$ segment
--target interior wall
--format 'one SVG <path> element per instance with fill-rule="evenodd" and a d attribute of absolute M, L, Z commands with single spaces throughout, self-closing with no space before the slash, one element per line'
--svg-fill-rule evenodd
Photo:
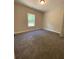
<path fill-rule="evenodd" d="M 43 25 L 42 24 L 43 20 L 42 22 L 43 18 L 42 20 L 43 14 L 41 11 L 38 11 L 34 9 L 30 8 L 19 3 L 14 3 L 14 32 L 16 33 L 21 32 L 28 31 L 33 29 L 42 28 Z M 35 23 L 36 21 L 35 27 L 28 28 L 30 27 L 27 26 L 28 22 L 27 24 L 28 20 L 27 17 L 27 13 L 30 13 L 35 14 L 35 18 L 36 16 L 35 20 L 36 20 Z"/>
<path fill-rule="evenodd" d="M 52 31 L 59 33 L 63 32 L 62 31 L 62 27 L 64 24 L 63 25 L 64 17 L 63 19 L 64 15 L 64 8 L 62 7 L 56 7 L 56 8 L 49 11 L 45 13 L 44 18 L 44 29 Z"/>

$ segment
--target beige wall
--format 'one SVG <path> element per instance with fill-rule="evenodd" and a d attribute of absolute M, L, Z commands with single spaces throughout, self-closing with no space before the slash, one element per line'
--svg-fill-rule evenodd
<path fill-rule="evenodd" d="M 34 9 L 28 7 L 18 3 L 14 3 L 14 31 L 15 33 L 27 31 L 32 29 L 41 28 L 42 26 L 42 22 L 43 18 L 42 20 L 43 14 L 43 13 Z M 31 28 L 28 28 L 27 23 L 28 19 L 27 21 L 27 13 L 31 13 L 36 15 L 36 26 Z"/>
<path fill-rule="evenodd" d="M 53 31 L 59 33 L 61 33 L 63 24 L 63 22 L 64 18 L 63 20 L 64 14 L 64 8 L 62 7 L 58 7 L 45 13 L 44 20 L 44 28 L 48 30 Z"/>

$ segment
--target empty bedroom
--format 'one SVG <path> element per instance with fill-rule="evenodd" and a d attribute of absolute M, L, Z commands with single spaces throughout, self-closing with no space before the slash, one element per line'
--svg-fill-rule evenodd
<path fill-rule="evenodd" d="M 15 59 L 64 59 L 64 0 L 14 0 L 14 51 Z"/>

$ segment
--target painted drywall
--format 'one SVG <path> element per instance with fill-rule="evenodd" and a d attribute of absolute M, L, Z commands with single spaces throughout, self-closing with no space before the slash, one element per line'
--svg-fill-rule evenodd
<path fill-rule="evenodd" d="M 17 33 L 28 31 L 34 29 L 42 28 L 42 21 L 43 13 L 40 11 L 38 11 L 34 9 L 30 8 L 19 3 L 14 3 L 14 32 Z M 27 13 L 31 13 L 36 15 L 35 18 L 36 21 L 34 22 L 36 23 L 35 26 L 36 27 L 32 27 L 30 28 L 26 25 L 28 24 Z"/>
<path fill-rule="evenodd" d="M 63 32 L 62 31 L 63 22 L 64 18 L 63 19 L 64 15 L 64 8 L 62 7 L 58 7 L 54 8 L 54 9 L 49 11 L 45 13 L 44 18 L 44 29 L 52 31 L 59 33 Z"/>

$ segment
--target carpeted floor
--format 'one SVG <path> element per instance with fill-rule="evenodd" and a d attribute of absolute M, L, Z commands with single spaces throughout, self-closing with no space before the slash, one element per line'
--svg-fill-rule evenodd
<path fill-rule="evenodd" d="M 64 38 L 59 37 L 59 35 L 55 33 L 43 30 L 39 30 L 31 32 L 21 34 L 15 35 L 14 45 L 15 55 L 16 58 L 14 59 L 64 59 Z"/>

